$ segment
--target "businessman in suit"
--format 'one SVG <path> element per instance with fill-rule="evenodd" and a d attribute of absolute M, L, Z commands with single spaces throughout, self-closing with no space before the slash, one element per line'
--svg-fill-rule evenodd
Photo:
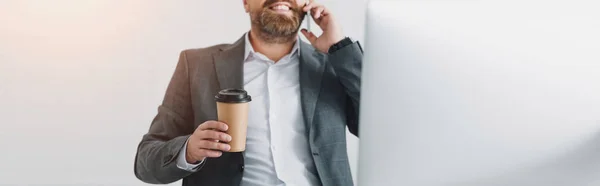
<path fill-rule="evenodd" d="M 360 44 L 343 35 L 332 14 L 326 7 L 315 2 L 307 3 L 303 0 L 243 0 L 245 10 L 250 16 L 252 28 L 233 44 L 221 44 L 205 48 L 191 49 L 182 51 L 163 100 L 147 134 L 143 136 L 137 150 L 134 169 L 136 177 L 145 183 L 166 184 L 183 179 L 183 186 L 349 186 L 353 185 L 346 148 L 346 128 L 358 137 L 358 123 L 362 54 Z M 225 143 L 232 138 L 224 132 L 229 128 L 226 123 L 217 121 L 216 103 L 214 97 L 218 91 L 227 88 L 243 88 L 252 96 L 249 109 L 246 151 L 242 152 L 227 152 L 230 147 Z M 300 30 L 310 43 L 306 43 L 299 39 L 299 28 L 307 11 L 324 33 L 318 37 L 306 29 Z"/>

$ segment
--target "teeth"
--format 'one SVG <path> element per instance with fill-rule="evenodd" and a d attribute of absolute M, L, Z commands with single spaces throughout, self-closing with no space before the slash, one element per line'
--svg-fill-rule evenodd
<path fill-rule="evenodd" d="M 284 5 L 279 5 L 272 8 L 275 10 L 289 10 L 289 7 Z"/>

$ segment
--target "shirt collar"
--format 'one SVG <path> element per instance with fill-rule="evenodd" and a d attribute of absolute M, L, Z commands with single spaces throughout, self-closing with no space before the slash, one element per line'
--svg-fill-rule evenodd
<path fill-rule="evenodd" d="M 250 56 L 255 55 L 255 53 L 256 53 L 251 44 L 249 38 L 249 32 L 246 32 L 245 36 L 245 43 L 244 60 L 246 61 L 248 60 Z M 299 46 L 300 42 L 300 38 L 298 38 L 295 43 L 290 53 L 291 53 L 291 55 L 287 54 L 290 56 L 293 56 L 299 53 L 300 48 Z"/>

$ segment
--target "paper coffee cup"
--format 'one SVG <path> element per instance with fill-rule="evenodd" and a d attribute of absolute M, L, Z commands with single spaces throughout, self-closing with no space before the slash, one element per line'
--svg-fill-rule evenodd
<path fill-rule="evenodd" d="M 239 89 L 224 89 L 219 92 L 215 97 L 217 104 L 218 120 L 227 124 L 229 129 L 225 132 L 233 138 L 228 144 L 232 147 L 229 152 L 240 152 L 245 151 L 248 117 L 249 102 L 251 101 L 251 98 L 245 90 Z"/>

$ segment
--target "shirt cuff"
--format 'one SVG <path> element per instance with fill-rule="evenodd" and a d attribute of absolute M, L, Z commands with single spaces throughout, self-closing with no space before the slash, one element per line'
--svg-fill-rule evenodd
<path fill-rule="evenodd" d="M 180 151 L 177 161 L 177 167 L 184 170 L 188 171 L 193 172 L 197 171 L 201 164 L 205 162 L 204 161 L 205 159 L 200 162 L 196 164 L 191 164 L 187 162 L 186 157 L 186 153 L 187 145 L 189 141 L 189 137 L 187 142 L 186 140 L 186 142 L 184 146 Z"/>

